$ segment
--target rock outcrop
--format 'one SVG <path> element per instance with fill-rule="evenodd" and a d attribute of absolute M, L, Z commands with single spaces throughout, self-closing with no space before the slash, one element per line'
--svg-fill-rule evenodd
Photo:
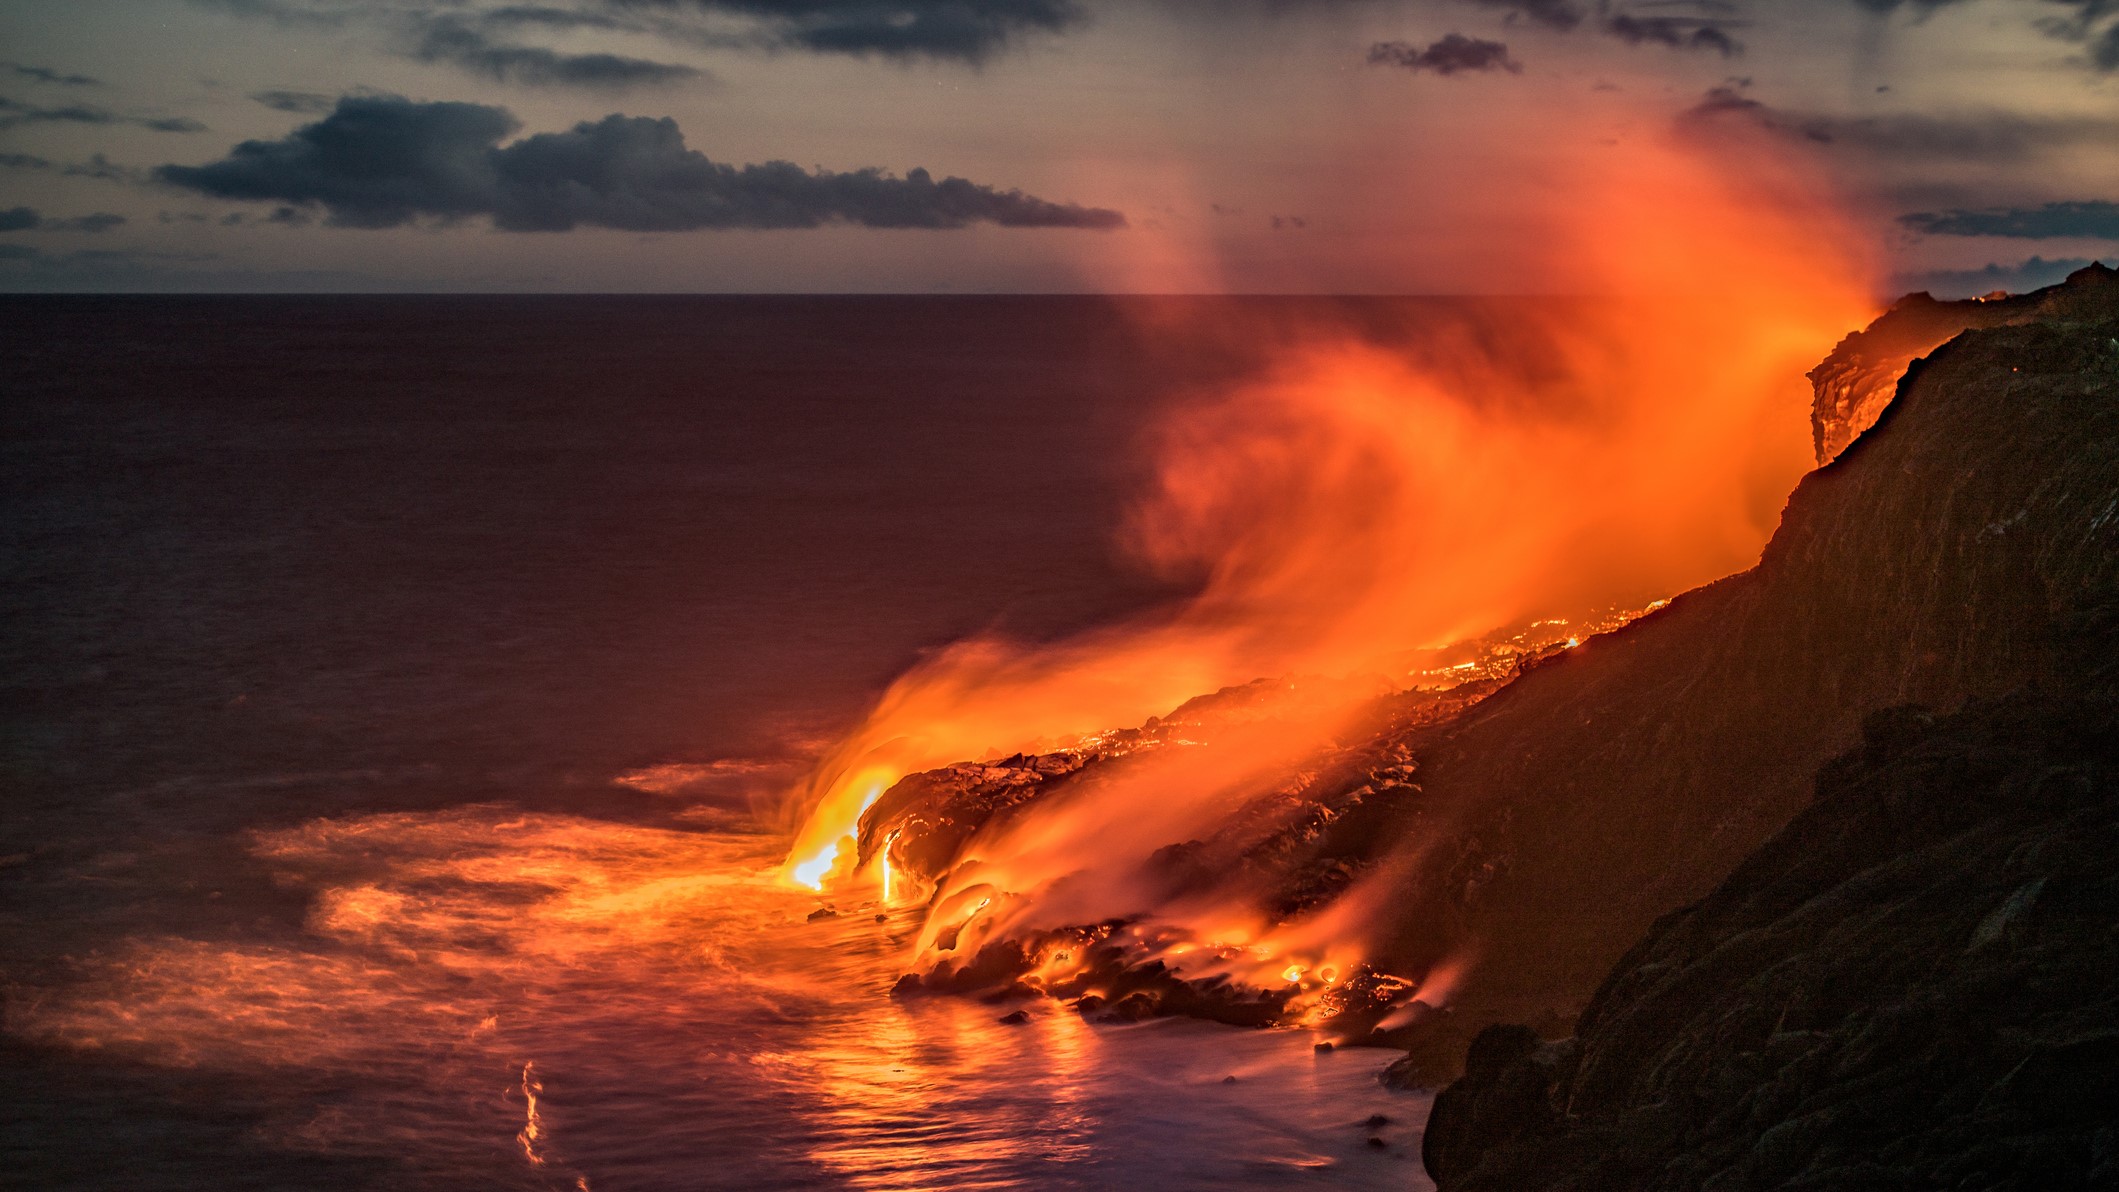
<path fill-rule="evenodd" d="M 1524 1027 L 1492 1027 L 1474 1043 L 1466 1076 L 1439 1095 L 1426 1132 L 1425 1159 L 1442 1192 L 1649 1192 L 1700 1189 L 2119 1189 L 2119 869 L 2119 711 L 2106 694 L 2076 700 L 2023 693 L 1939 719 L 1912 707 L 1872 716 L 1862 744 L 1818 775 L 1817 801 L 1699 904 L 1668 916 L 1612 972 L 1569 1041 L 1543 1044 Z M 2119 657 L 2105 637 L 2100 662 Z"/>
<path fill-rule="evenodd" d="M 1848 335 L 1810 375 L 1815 396 L 1812 419 L 1814 445 L 1819 464 L 1830 462 L 1874 423 L 1894 397 L 1898 380 L 1912 362 L 1965 330 L 2037 322 L 2097 322 L 2111 317 L 2119 302 L 2119 274 L 2098 262 L 2070 276 L 2064 283 L 2025 295 L 1992 295 L 1978 300 L 1940 301 L 1923 292 L 1907 295 L 1866 328 Z"/>
<path fill-rule="evenodd" d="M 1882 422 L 1824 475 L 1931 476 L 1902 531 L 1955 542 L 1919 577 L 1881 559 L 1867 570 L 1879 594 L 1948 585 L 1955 644 L 1906 617 L 1875 624 L 1876 634 L 1916 636 L 1921 665 L 1983 653 L 2024 664 L 2014 688 L 1942 714 L 1914 703 L 1879 709 L 1865 717 L 1859 741 L 1816 774 L 1813 801 L 1700 901 L 1659 919 L 1607 975 L 1569 1038 L 1547 1041 L 1524 1026 L 1492 1026 L 1474 1042 L 1465 1076 L 1440 1094 L 1425 1137 L 1428 1168 L 1444 1192 L 1726 1189 L 2119 1189 L 2119 872 L 2119 596 L 2119 326 L 2071 321 L 1963 334 L 1909 375 Z M 2014 568 L 2020 603 L 1979 613 L 1978 571 Z M 2022 469 L 2013 510 L 1985 506 L 2000 470 Z M 1987 686 L 1965 673 L 1928 691 Z M 2013 538 L 2005 555 L 1980 564 L 1976 553 Z"/>
<path fill-rule="evenodd" d="M 2119 575 L 2119 325 L 2030 325 L 1965 334 L 1911 371 L 1886 417 L 1839 459 L 1801 482 L 1757 568 L 1679 598 L 1664 610 L 1536 670 L 1477 706 L 1418 752 L 1424 799 L 1395 833 L 1424 840 L 1431 859 L 1406 893 L 1395 962 L 1413 967 L 1456 950 L 1478 961 L 1454 1000 L 1461 1032 L 1484 1020 L 1524 1021 L 1577 1011 L 1609 967 L 1661 914 L 1699 899 L 1808 803 L 1815 769 L 1857 741 L 1864 717 L 1889 706 L 1915 702 L 1942 709 L 2054 681 L 2082 658 L 2084 626 L 2110 614 Z M 1420 1081 L 1446 1076 L 1456 1057 L 1444 1050 L 1404 1074 Z"/>

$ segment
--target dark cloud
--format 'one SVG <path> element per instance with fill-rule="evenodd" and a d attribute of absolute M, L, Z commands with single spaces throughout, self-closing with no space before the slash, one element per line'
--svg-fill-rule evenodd
<path fill-rule="evenodd" d="M 1910 213 L 1899 218 L 1901 225 L 1921 234 L 1949 236 L 1988 236 L 2033 239 L 2077 238 L 2119 240 L 2119 203 L 2107 201 L 2053 202 L 2034 207 L 2014 207 Z"/>
<path fill-rule="evenodd" d="M 88 105 L 69 105 L 49 107 L 28 104 L 5 97 L 0 97 L 0 129 L 10 128 L 25 124 L 65 122 L 108 125 L 122 122 L 122 118 L 107 110 Z"/>
<path fill-rule="evenodd" d="M 37 250 L 28 246 L 12 244 L 0 244 L 0 261 L 27 261 L 40 259 L 43 255 Z"/>
<path fill-rule="evenodd" d="M 61 171 L 65 176 L 82 177 L 127 184 L 141 184 L 150 180 L 148 172 L 137 168 L 112 163 L 104 154 L 97 153 L 92 155 L 87 162 L 67 164 Z"/>
<path fill-rule="evenodd" d="M 1606 33 L 1632 45 L 1657 45 L 1676 49 L 1713 51 L 1727 57 L 1737 55 L 1743 47 L 1727 31 L 1737 23 L 1725 19 L 1669 16 L 1642 16 L 1620 13 L 1608 17 L 1602 26 Z"/>
<path fill-rule="evenodd" d="M 1573 30 L 1585 20 L 1586 14 L 1582 7 L 1570 0 L 1467 0 L 1483 8 L 1505 10 L 1509 22 L 1524 21 L 1563 31 Z"/>
<path fill-rule="evenodd" d="M 2035 256 L 2014 265 L 1993 263 L 1977 270 L 1943 270 L 1904 274 L 1895 279 L 1901 291 L 1925 291 L 1942 298 L 1981 296 L 1998 290 L 2021 293 L 2059 283 L 2069 275 L 2092 264 L 2088 259 L 2048 260 Z"/>
<path fill-rule="evenodd" d="M 2119 120 L 2085 117 L 2044 117 L 1997 111 L 1945 114 L 1909 113 L 1872 117 L 1844 117 L 1777 109 L 1749 97 L 1741 86 L 1716 87 L 1678 117 L 1680 127 L 1712 138 L 1716 121 L 1746 119 L 1779 134 L 1845 152 L 1857 152 L 1872 158 L 2008 165 L 2026 163 L 2047 152 L 2109 143 L 2119 132 Z"/>
<path fill-rule="evenodd" d="M 358 7 L 329 0 L 191 0 L 194 4 L 248 18 L 269 20 L 282 25 L 338 27 L 363 14 Z"/>
<path fill-rule="evenodd" d="M 463 3 L 352 4 L 345 0 L 193 0 L 225 11 L 287 23 L 310 22 L 334 25 L 358 21 L 391 25 L 447 19 L 481 37 L 504 28 L 597 29 L 650 34 L 687 44 L 869 56 L 981 61 L 1030 37 L 1067 31 L 1087 19 L 1081 0 L 575 0 L 571 3 L 497 5 L 489 8 Z M 542 70 L 527 57 L 508 65 L 509 72 Z M 502 45 L 496 48 L 536 55 L 540 50 Z M 1546 8 L 1553 0 L 1527 0 L 1529 8 Z M 424 42 L 416 37 L 410 45 L 416 54 Z M 570 57 L 546 49 L 555 58 Z"/>
<path fill-rule="evenodd" d="M 335 105 L 335 97 L 319 93 L 281 89 L 269 89 L 251 93 L 249 98 L 264 106 L 278 111 L 301 114 L 320 114 L 330 111 Z"/>
<path fill-rule="evenodd" d="M 2090 49 L 2090 60 L 2098 69 L 2108 72 L 2119 70 L 2119 24 L 2115 24 L 2095 40 Z"/>
<path fill-rule="evenodd" d="M 1855 6 L 1877 14 L 1890 15 L 1902 10 L 1910 10 L 1920 17 L 1925 17 L 1942 8 L 1955 6 L 1968 0 L 1853 0 Z M 2119 5 L 2109 0 L 2039 0 L 2048 9 L 2070 9 L 2075 11 L 2075 20 L 2089 22 L 2119 11 Z"/>
<path fill-rule="evenodd" d="M 808 228 L 833 223 L 895 228 L 953 228 L 981 222 L 1018 227 L 1117 228 L 1126 222 L 1118 212 L 1052 202 L 951 177 L 938 181 L 920 168 L 900 179 L 873 169 L 841 173 L 810 171 L 783 160 L 739 167 L 718 163 L 687 147 L 674 120 L 614 115 L 561 132 L 536 134 L 502 146 L 519 124 L 502 108 L 464 103 L 422 103 L 395 97 L 344 97 L 330 116 L 275 141 L 244 141 L 224 159 L 201 167 L 167 165 L 154 172 L 161 182 L 217 197 L 322 206 L 336 225 L 374 228 L 401 225 L 423 216 L 447 220 L 484 216 L 511 231 L 561 231 L 584 225 L 644 231 L 726 228 Z"/>
<path fill-rule="evenodd" d="M 604 53 L 564 54 L 545 48 L 497 43 L 462 19 L 442 16 L 428 22 L 415 54 L 420 60 L 448 62 L 498 81 L 537 86 L 567 86 L 605 90 L 690 81 L 703 73 L 692 67 Z"/>
<path fill-rule="evenodd" d="M 36 123 L 73 123 L 99 125 L 133 125 L 163 132 L 205 132 L 206 126 L 194 120 L 178 117 L 159 118 L 122 115 L 96 106 L 79 104 L 50 107 L 29 104 L 0 96 L 0 130 Z"/>
<path fill-rule="evenodd" d="M 1741 52 L 1742 46 L 1729 32 L 1742 23 L 1724 16 L 1675 15 L 1661 14 L 1643 16 L 1627 12 L 1613 12 L 1611 0 L 1596 0 L 1594 6 L 1574 0 L 1466 0 L 1483 8 L 1504 11 L 1508 23 L 1525 22 L 1568 33 L 1588 23 L 1592 6 L 1599 18 L 1592 28 L 1633 45 L 1654 45 L 1684 50 L 1709 50 L 1727 57 Z M 1728 12 L 1730 7 L 1712 0 L 1652 0 L 1648 7 L 1684 7 L 1697 11 Z"/>
<path fill-rule="evenodd" d="M 0 168 L 31 170 L 58 170 L 63 176 L 80 177 L 138 185 L 148 179 L 143 171 L 113 163 L 100 153 L 92 155 L 88 161 L 62 164 L 38 156 L 26 154 L 6 153 L 0 155 Z"/>
<path fill-rule="evenodd" d="M 125 224 L 128 218 L 112 213 L 99 213 L 67 219 L 46 219 L 37 210 L 24 206 L 0 212 L 0 232 L 7 232 L 31 230 L 100 233 Z"/>
<path fill-rule="evenodd" d="M 126 224 L 128 220 L 126 216 L 105 212 L 99 212 L 66 220 L 50 221 L 45 226 L 51 230 L 74 231 L 89 233 L 101 233 Z"/>
<path fill-rule="evenodd" d="M 1378 42 L 1371 46 L 1367 59 L 1371 65 L 1386 65 L 1414 71 L 1428 71 L 1443 75 L 1500 71 L 1520 74 L 1522 66 L 1511 58 L 1505 43 L 1467 37 L 1461 34 L 1452 33 L 1423 48 L 1401 41 Z"/>
<path fill-rule="evenodd" d="M 634 30 L 638 25 L 620 19 L 606 12 L 588 11 L 545 5 L 512 5 L 480 13 L 480 20 L 493 25 L 531 26 L 562 30 L 587 28 L 610 30 Z"/>
<path fill-rule="evenodd" d="M 979 61 L 1029 35 L 1056 33 L 1077 25 L 1086 15 L 1076 0 L 604 0 L 604 8 L 621 10 L 653 8 L 696 14 L 738 16 L 758 23 L 770 43 L 817 52 L 894 57 L 932 57 Z"/>
<path fill-rule="evenodd" d="M 45 84 L 65 86 L 101 86 L 100 80 L 84 75 L 63 73 L 46 67 L 10 62 L 4 62 L 0 66 L 17 76 Z"/>
<path fill-rule="evenodd" d="M 2047 11 L 2066 14 L 2043 17 L 2033 22 L 2040 31 L 2059 40 L 2088 44 L 2088 62 L 2104 73 L 2119 70 L 2119 23 L 2105 24 L 2107 19 L 2119 14 L 2119 0 L 2040 0 L 2040 6 Z M 1852 0 L 1859 7 L 1886 17 L 1901 10 L 1910 10 L 1922 20 L 1942 8 L 1954 6 L 1966 0 Z"/>

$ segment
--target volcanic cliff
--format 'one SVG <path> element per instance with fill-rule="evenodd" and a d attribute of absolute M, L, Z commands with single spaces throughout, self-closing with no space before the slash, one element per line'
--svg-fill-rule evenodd
<path fill-rule="evenodd" d="M 1760 573 L 1789 565 L 1790 532 L 1821 499 L 1840 508 L 1817 527 L 1861 540 L 1851 516 L 1874 515 L 1870 545 L 1932 543 L 1843 558 L 1858 568 L 1841 587 L 1871 592 L 1865 625 L 1856 631 L 1811 617 L 1787 623 L 1791 662 L 1839 681 L 1809 687 L 1822 715 L 1868 707 L 1895 681 L 1902 705 L 1869 713 L 1859 742 L 1817 773 L 1810 804 L 1706 897 L 1665 917 L 1611 970 L 1568 1041 L 1544 1044 L 1529 1027 L 1493 1027 L 1475 1041 L 1465 1077 L 1440 1096 L 1426 1136 L 1429 1169 L 1444 1189 L 2025 1188 L 2119 1187 L 2119 1143 L 2109 1107 L 2119 1096 L 2119 885 L 2110 866 L 2119 831 L 2119 322 L 2091 318 L 2112 277 L 2099 268 L 2033 299 L 2064 316 L 1963 334 L 1910 369 L 1878 423 L 1800 490 Z M 1777 805 L 1779 776 L 1735 774 L 1708 798 L 1738 805 Z M 1859 649 L 1865 675 L 1804 657 L 1816 647 Z"/>

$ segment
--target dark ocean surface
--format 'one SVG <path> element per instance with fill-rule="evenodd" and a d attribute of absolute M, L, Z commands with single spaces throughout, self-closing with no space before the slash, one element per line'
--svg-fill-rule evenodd
<path fill-rule="evenodd" d="M 45 1188 L 1417 1187 L 1421 1099 L 1384 1093 L 1371 1079 L 1388 1055 L 1312 1052 L 1308 1036 L 1170 1022 L 1092 1027 L 1052 1005 L 1009 1027 L 988 1004 L 888 1000 L 908 919 L 804 922 L 814 903 L 773 883 L 775 795 L 919 653 L 981 628 L 1045 637 L 1176 595 L 1128 568 L 1112 544 L 1158 411 L 1257 364 L 1254 339 L 1167 331 L 1293 312 L 1387 329 L 1435 306 L 1416 303 L 1050 298 L 0 298 L 0 983 L 0 1183 Z"/>

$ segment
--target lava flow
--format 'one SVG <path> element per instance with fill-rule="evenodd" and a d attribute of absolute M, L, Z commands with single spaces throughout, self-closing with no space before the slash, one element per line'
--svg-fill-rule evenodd
<path fill-rule="evenodd" d="M 1126 543 L 1151 572 L 1197 583 L 1181 607 L 1040 644 L 981 637 L 957 643 L 902 676 L 796 794 L 805 816 L 784 871 L 797 884 L 828 891 L 874 882 L 907 842 L 860 848 L 862 819 L 901 778 L 955 762 L 1052 751 L 1077 759 L 1110 755 L 1115 727 L 1142 724 L 1200 695 L 1271 676 L 1329 676 L 1214 741 L 1143 756 L 1051 799 L 1026 799 L 957 847 L 930 889 L 889 873 L 889 896 L 929 898 L 916 968 L 969 960 L 980 942 L 1022 940 L 1035 987 L 1093 993 L 1076 975 L 1091 945 L 1192 977 L 1230 979 L 1285 999 L 1283 1022 L 1357 970 L 1368 933 L 1389 914 L 1390 865 L 1367 875 L 1331 905 L 1292 916 L 1263 897 L 1175 891 L 1151 857 L 1230 829 L 1230 818 L 1276 790 L 1296 789 L 1331 750 L 1364 733 L 1376 692 L 1505 680 L 1524 657 L 1573 646 L 1672 595 L 1754 563 L 1790 487 L 1812 466 L 1803 371 L 1874 311 L 1869 260 L 1812 172 L 1773 144 L 1734 141 L 1716 150 L 1664 140 L 1554 156 L 1546 179 L 1555 198 L 1524 229 L 1558 290 L 1589 297 L 1436 307 L 1407 347 L 1324 324 L 1247 326 L 1242 336 L 1277 346 L 1272 364 L 1246 384 L 1185 402 L 1156 432 L 1157 477 L 1125 528 Z M 1431 1006 L 1455 970 L 1427 974 Z M 1087 941 L 1082 925 L 1126 926 Z"/>

